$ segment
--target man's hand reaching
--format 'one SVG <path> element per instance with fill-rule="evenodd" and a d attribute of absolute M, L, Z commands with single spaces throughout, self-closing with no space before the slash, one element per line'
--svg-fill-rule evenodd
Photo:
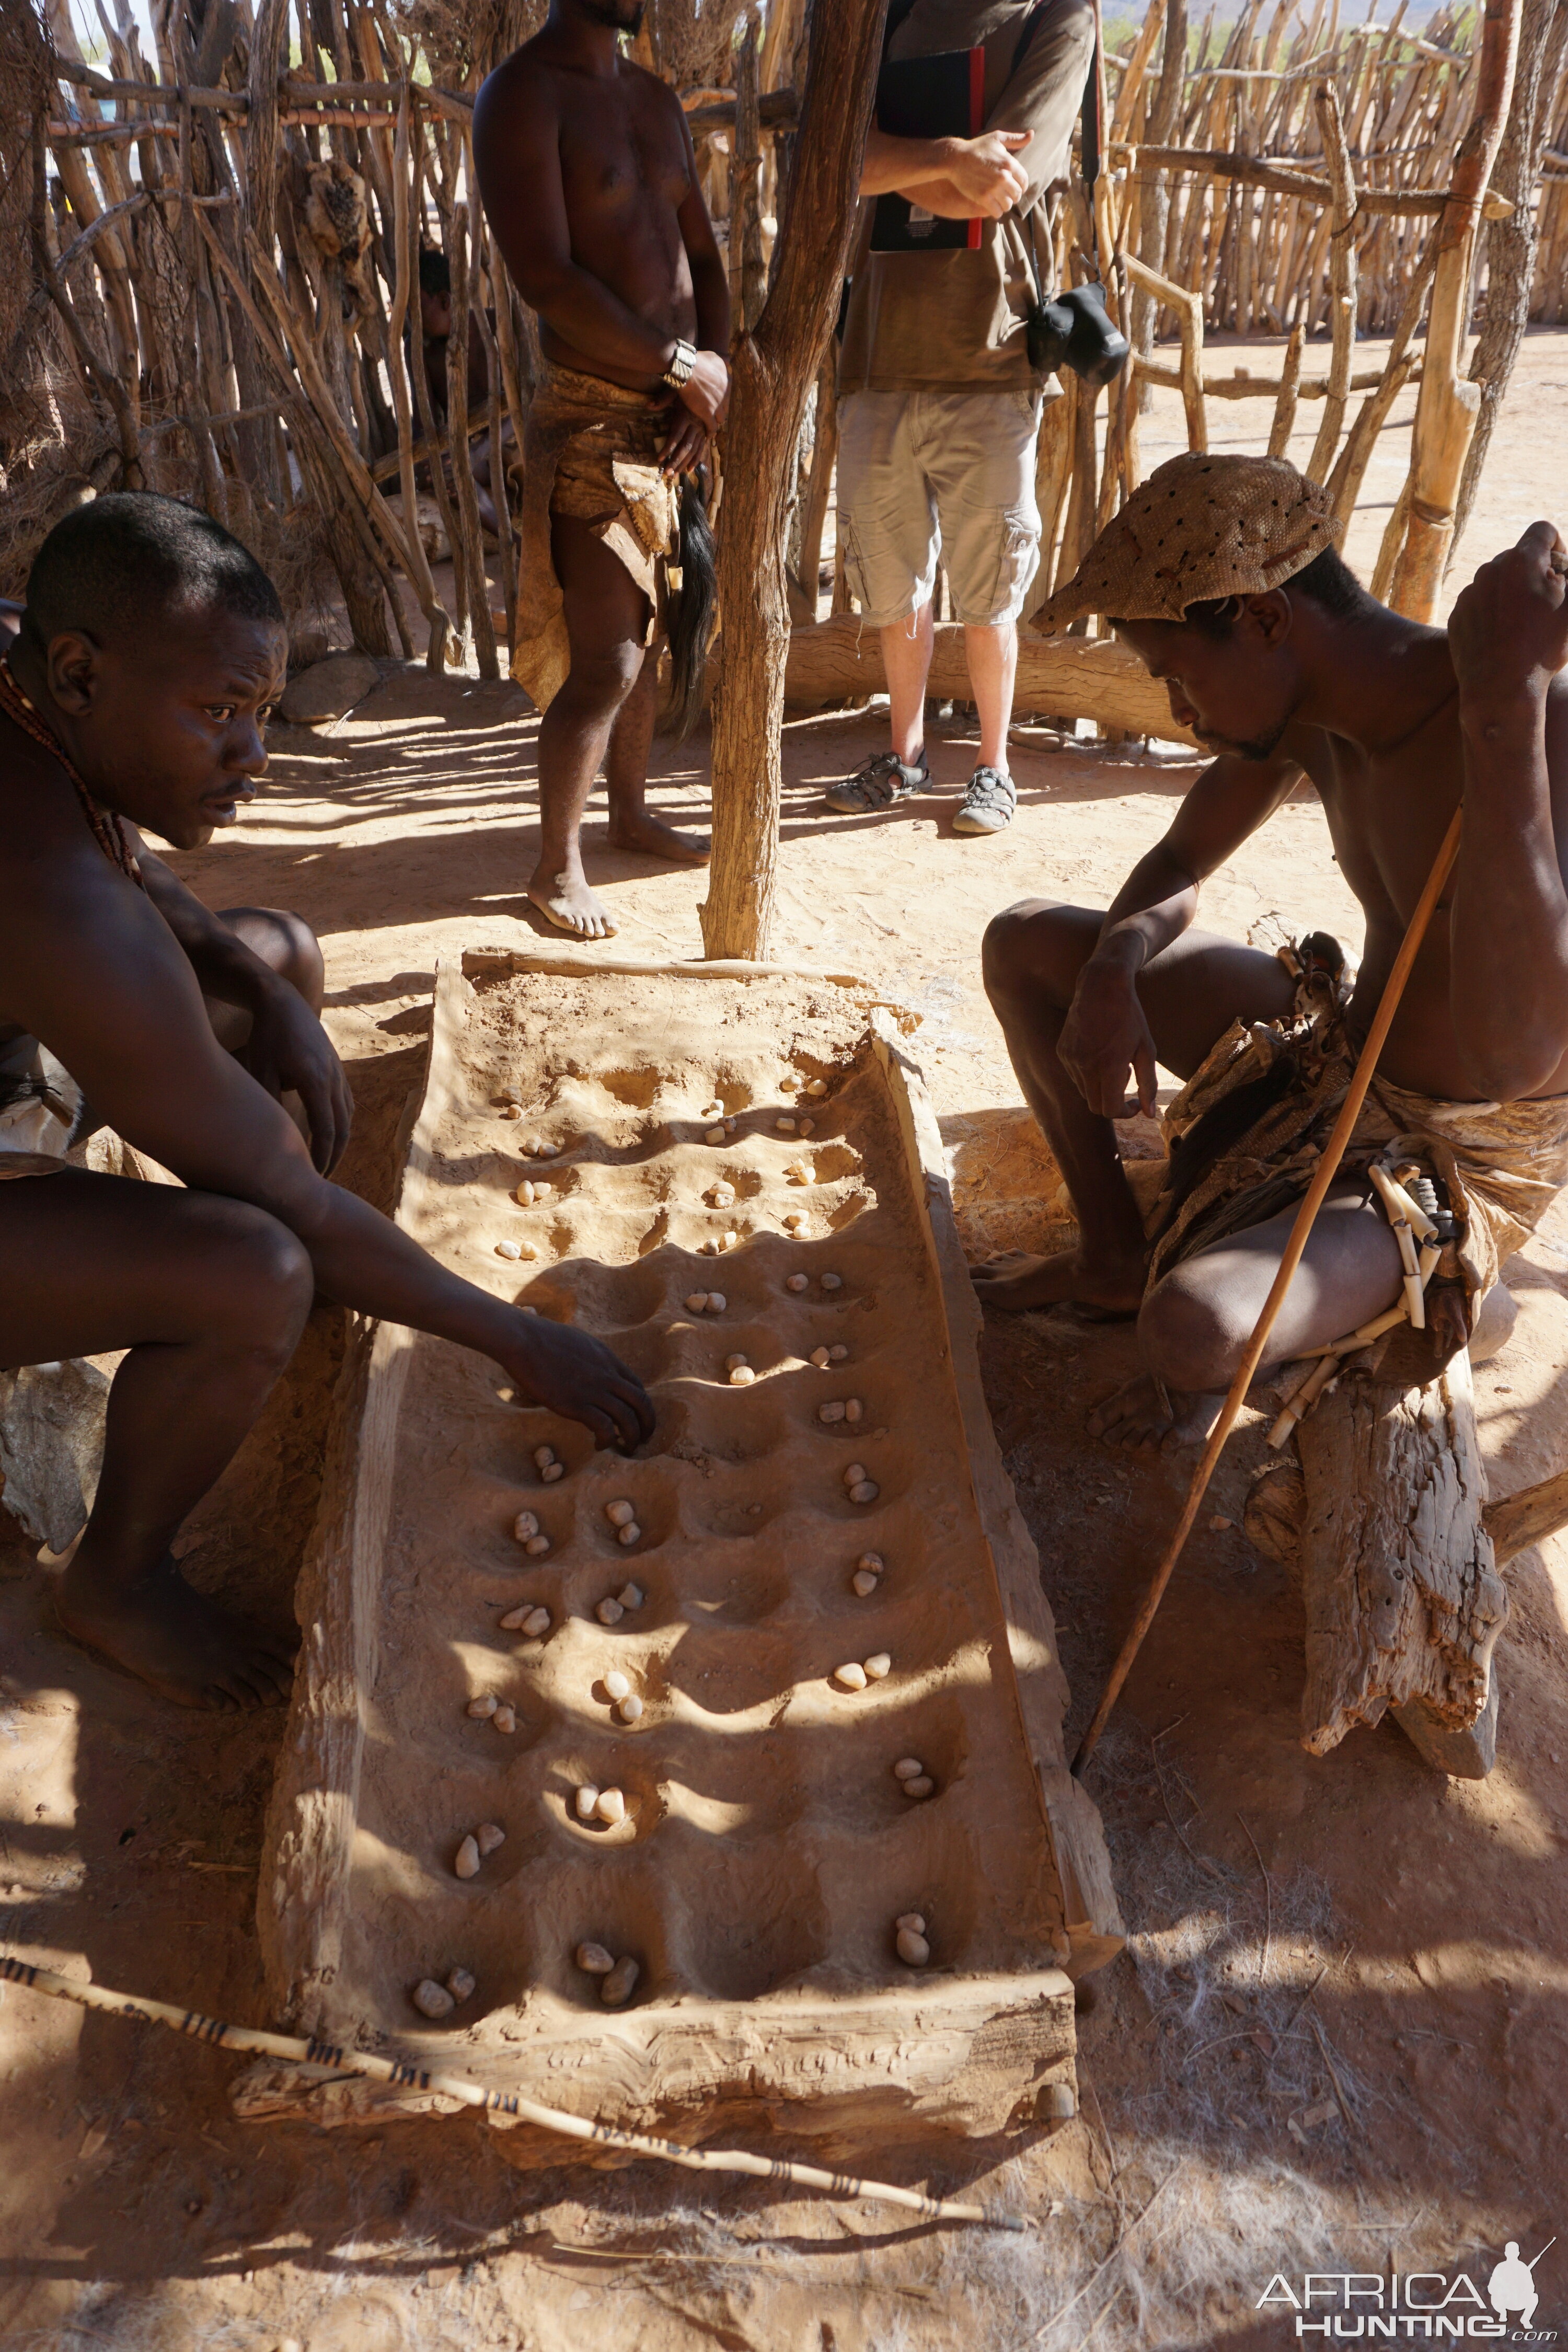
<path fill-rule="evenodd" d="M 1131 1117 L 1137 1108 L 1152 1117 L 1157 1106 L 1156 1052 L 1133 979 L 1121 962 L 1104 962 L 1092 956 L 1083 968 L 1063 1026 L 1058 1047 L 1059 1057 L 1092 1113 L 1113 1119 Z M 1136 1098 L 1128 1097 L 1129 1077 L 1136 1082 Z"/>
<path fill-rule="evenodd" d="M 269 975 L 271 984 L 258 986 L 249 1006 L 253 1023 L 251 1035 L 236 1058 L 274 1098 L 289 1090 L 300 1095 L 307 1118 L 312 1160 L 320 1174 L 328 1175 L 339 1161 L 350 1136 L 353 1101 L 340 1059 L 318 1018 L 290 984 Z"/>
<path fill-rule="evenodd" d="M 1543 698 L 1552 677 L 1568 665 L 1568 550 L 1554 525 L 1543 520 L 1531 525 L 1515 546 L 1484 564 L 1457 600 L 1447 622 L 1449 646 L 1459 690 L 1461 710 L 1495 709 L 1523 698 Z"/>
<path fill-rule="evenodd" d="M 564 1325 L 519 1313 L 516 1345 L 496 1358 L 515 1382 L 519 1402 L 544 1406 L 589 1428 L 597 1445 L 630 1453 L 652 1435 L 655 1424 L 654 1408 L 641 1381 L 596 1338 Z"/>

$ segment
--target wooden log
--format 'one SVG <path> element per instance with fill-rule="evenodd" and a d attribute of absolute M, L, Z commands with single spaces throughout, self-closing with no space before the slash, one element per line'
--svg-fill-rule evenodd
<path fill-rule="evenodd" d="M 1191 740 L 1172 718 L 1166 688 L 1149 675 L 1136 656 L 1112 639 L 1042 638 L 1027 628 L 1020 631 L 1015 701 L 1017 709 L 1063 714 L 1132 734 L 1178 740 Z M 850 614 L 795 631 L 790 638 L 785 697 L 791 709 L 802 713 L 887 689 L 879 635 Z M 969 690 L 961 624 L 937 623 L 928 692 L 936 698 L 966 698 Z"/>
<path fill-rule="evenodd" d="M 1203 370 L 1204 312 L 1201 296 L 1175 284 L 1131 254 L 1124 258 L 1129 278 L 1176 314 L 1181 338 L 1181 365 L 1176 380 L 1184 399 L 1189 450 L 1206 452 L 1208 442 Z M 1142 372 L 1152 377 L 1155 371 L 1145 366 Z"/>
<path fill-rule="evenodd" d="M 1327 84 L 1314 92 L 1314 107 L 1324 146 L 1333 195 L 1330 252 L 1330 306 L 1331 356 L 1326 384 L 1324 411 L 1306 471 L 1311 480 L 1328 482 L 1342 426 L 1351 386 L 1358 308 L 1355 234 L 1357 194 L 1336 89 Z"/>
<path fill-rule="evenodd" d="M 1110 150 L 1137 166 L 1181 170 L 1268 189 L 1327 209 L 1333 204 L 1331 182 L 1274 161 L 1265 161 L 1229 151 L 1145 145 Z M 1412 217 L 1441 216 L 1449 199 L 1442 191 L 1364 188 L 1360 192 L 1358 202 L 1362 213 Z M 1499 192 L 1489 192 L 1480 201 L 1483 218 L 1508 218 L 1514 207 Z"/>
<path fill-rule="evenodd" d="M 1307 1680 L 1302 1700 L 1302 1743 L 1311 1754 L 1325 1755 L 1356 1725 L 1375 1725 L 1388 1707 L 1422 1709 L 1419 1721 L 1451 1735 L 1474 1734 L 1489 1706 L 1493 1650 L 1509 1612 L 1483 1515 L 1486 1484 L 1475 1419 L 1468 1355 L 1461 1351 L 1436 1380 L 1418 1388 L 1350 1369 L 1296 1431 L 1300 1481 L 1298 1552 L 1306 1612 Z M 1245 1523 L 1252 1539 L 1286 1557 L 1294 1503 L 1289 1479 L 1270 1477 Z"/>
<path fill-rule="evenodd" d="M 887 0 L 838 0 L 838 5 L 814 11 L 802 120 L 777 247 L 773 288 L 757 325 L 735 345 L 731 412 L 725 436 L 725 474 L 746 487 L 744 498 L 728 499 L 720 536 L 719 595 L 725 624 L 712 741 L 713 853 L 709 894 L 700 909 L 707 955 L 764 957 L 775 905 L 784 675 L 790 638 L 785 570 L 787 505 L 807 394 L 832 331 L 844 273 Z"/>

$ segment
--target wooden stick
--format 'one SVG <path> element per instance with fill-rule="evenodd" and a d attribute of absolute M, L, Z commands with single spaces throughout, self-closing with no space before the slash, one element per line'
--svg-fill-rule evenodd
<path fill-rule="evenodd" d="M 1196 1468 L 1179 1522 L 1121 1649 L 1071 1768 L 1079 1775 L 1095 1748 L 1151 1625 L 1195 1520 L 1200 1505 L 1260 1362 L 1272 1328 L 1360 1115 L 1382 1049 L 1434 911 L 1457 858 L 1462 829 L 1462 810 L 1456 810 L 1388 977 L 1343 1102 L 1311 1183 L 1301 1202 L 1284 1253 L 1244 1357 Z"/>
<path fill-rule="evenodd" d="M 464 2076 L 426 2071 L 410 2063 L 319 2042 L 240 2027 L 163 2002 L 124 1994 L 0 1954 L 0 1979 L 81 2007 L 163 2025 L 209 2045 L 371 2079 L 456 2099 L 466 2105 L 512 2116 L 574 2139 L 666 2160 L 693 2170 L 731 2172 L 831 2191 L 834 2195 L 892 2203 L 934 2220 L 973 2221 L 1023 2234 L 1026 2221 L 971 2204 L 923 2196 L 921 2192 L 745 2152 L 692 2148 L 661 2138 L 620 2130 L 528 2099 L 521 2094 L 490 2091 Z"/>

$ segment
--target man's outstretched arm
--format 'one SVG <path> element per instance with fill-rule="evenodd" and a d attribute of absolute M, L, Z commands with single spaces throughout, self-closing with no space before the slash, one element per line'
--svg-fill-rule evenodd
<path fill-rule="evenodd" d="M 1548 1087 L 1568 1051 L 1568 699 L 1552 689 L 1568 660 L 1568 551 L 1552 524 L 1532 524 L 1514 548 L 1484 565 L 1456 603 L 1447 628 L 1458 688 L 1464 760 L 1464 824 L 1450 910 L 1451 1004 L 1455 1033 L 1479 1099 L 1515 1100 Z"/>
<path fill-rule="evenodd" d="M 1131 1076 L 1142 1109 L 1152 1116 L 1157 1098 L 1154 1043 L 1136 989 L 1143 967 L 1190 927 L 1197 912 L 1200 884 L 1274 813 L 1302 772 L 1293 758 L 1252 762 L 1227 756 L 1214 761 L 1194 783 L 1166 835 L 1134 867 L 1106 916 L 1096 950 L 1082 968 L 1060 1039 L 1059 1055 L 1091 1110 L 1112 1118 L 1123 1116 Z"/>

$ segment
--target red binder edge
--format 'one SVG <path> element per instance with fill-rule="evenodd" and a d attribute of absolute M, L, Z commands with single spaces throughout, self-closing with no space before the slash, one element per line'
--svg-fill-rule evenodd
<path fill-rule="evenodd" d="M 985 53 L 983 47 L 973 47 L 970 52 L 970 100 L 969 131 L 972 138 L 979 136 L 984 128 Z M 980 248 L 983 225 L 981 217 L 971 217 L 968 226 L 967 249 L 976 251 Z"/>

